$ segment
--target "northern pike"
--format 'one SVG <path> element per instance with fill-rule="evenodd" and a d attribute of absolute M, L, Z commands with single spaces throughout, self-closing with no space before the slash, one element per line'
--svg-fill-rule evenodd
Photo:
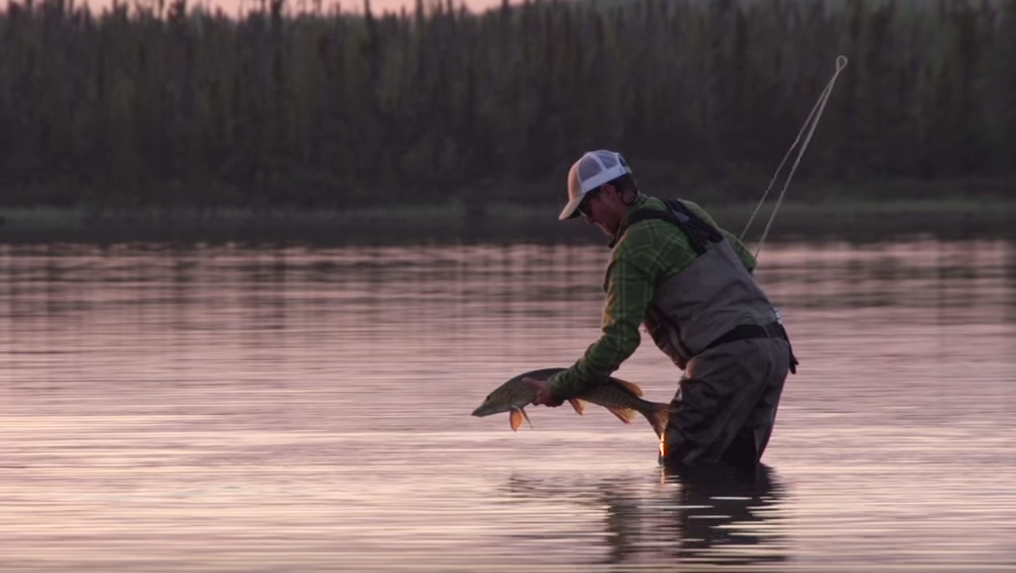
<path fill-rule="evenodd" d="M 611 376 L 607 382 L 588 387 L 576 396 L 568 400 L 577 413 L 582 415 L 585 401 L 604 407 L 626 424 L 631 424 L 636 413 L 641 413 L 649 422 L 658 437 L 662 437 L 669 413 L 669 404 L 652 402 L 641 399 L 642 391 L 638 385 Z M 483 417 L 510 411 L 510 425 L 513 431 L 517 431 L 524 418 L 533 427 L 523 407 L 531 404 L 536 395 L 536 389 L 522 381 L 527 377 L 544 380 L 565 368 L 547 368 L 524 373 L 510 379 L 497 388 L 486 397 L 483 403 L 472 412 L 472 416 Z"/>

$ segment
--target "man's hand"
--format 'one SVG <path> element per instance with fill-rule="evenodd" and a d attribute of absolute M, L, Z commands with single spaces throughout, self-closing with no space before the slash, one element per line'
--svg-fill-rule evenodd
<path fill-rule="evenodd" d="M 548 381 L 527 377 L 523 377 L 522 382 L 536 389 L 536 395 L 531 404 L 538 405 L 545 405 L 549 407 L 557 407 L 563 404 L 564 400 L 555 398 L 551 393 Z"/>

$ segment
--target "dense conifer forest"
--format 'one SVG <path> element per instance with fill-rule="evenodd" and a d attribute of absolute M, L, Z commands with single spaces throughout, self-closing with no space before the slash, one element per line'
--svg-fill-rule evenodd
<path fill-rule="evenodd" d="M 921 182 L 959 181 L 955 194 L 1015 195 L 1016 167 L 1016 0 L 841 0 L 730 0 L 532 1 L 474 14 L 453 2 L 419 2 L 414 10 L 378 14 L 365 4 L 355 14 L 319 3 L 269 0 L 239 15 L 187 5 L 183 0 L 162 4 L 121 4 L 98 13 L 63 0 L 11 2 L 0 14 L 0 203 L 7 205 L 245 205 L 323 207 L 462 199 L 524 202 L 563 196 L 563 180 L 569 164 L 586 149 L 606 147 L 622 150 L 642 180 L 671 189 L 716 185 L 719 199 L 754 199 L 766 185 L 832 72 L 837 54 L 849 57 L 799 174 L 802 181 L 872 199 L 885 182 L 911 182 L 893 188 L 900 197 L 920 196 Z"/>

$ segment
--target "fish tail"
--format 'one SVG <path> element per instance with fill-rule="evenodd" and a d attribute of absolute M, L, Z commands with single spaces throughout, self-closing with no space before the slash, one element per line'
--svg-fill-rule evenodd
<path fill-rule="evenodd" d="M 643 412 L 651 425 L 658 438 L 662 438 L 669 419 L 670 406 L 666 403 L 649 402 L 649 407 L 648 412 Z"/>

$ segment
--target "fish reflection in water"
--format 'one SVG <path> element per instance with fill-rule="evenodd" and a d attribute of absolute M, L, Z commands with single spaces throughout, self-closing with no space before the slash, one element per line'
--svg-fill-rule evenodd
<path fill-rule="evenodd" d="M 737 470 L 719 467 L 713 468 L 681 469 L 661 468 L 659 477 L 651 483 L 643 476 L 578 477 L 574 476 L 532 477 L 511 476 L 507 485 L 510 496 L 531 501 L 565 499 L 581 505 L 600 504 L 604 507 L 605 534 L 608 551 L 603 564 L 635 564 L 676 565 L 693 563 L 729 566 L 769 565 L 787 561 L 787 546 L 784 540 L 781 510 L 788 492 L 771 467 L 763 464 L 754 470 Z"/>

